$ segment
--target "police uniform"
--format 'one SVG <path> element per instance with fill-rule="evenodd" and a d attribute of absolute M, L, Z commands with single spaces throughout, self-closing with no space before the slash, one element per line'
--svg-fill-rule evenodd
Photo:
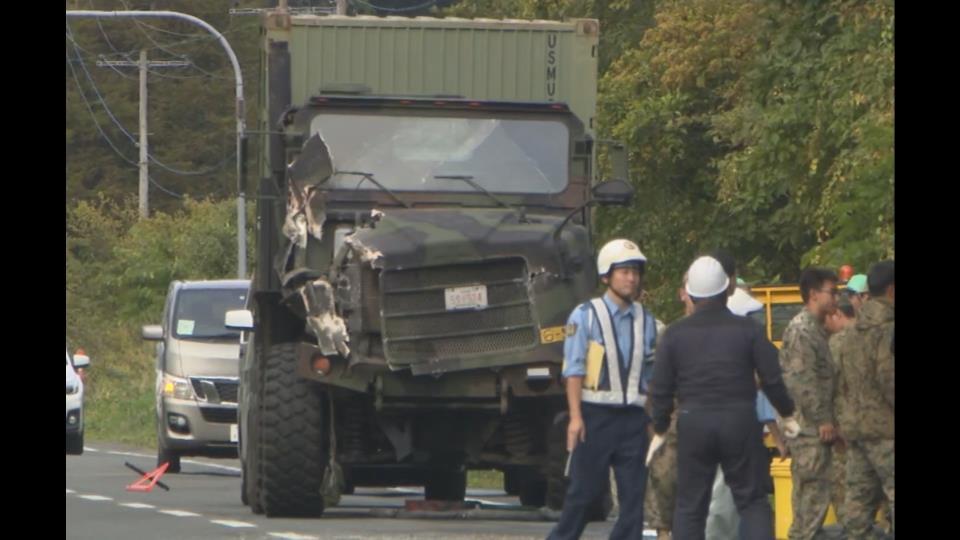
<path fill-rule="evenodd" d="M 652 362 L 657 332 L 654 316 L 637 301 L 622 308 L 606 294 L 576 307 L 568 320 L 569 334 L 564 343 L 564 377 L 585 376 L 587 372 L 587 359 L 592 341 L 603 348 L 603 359 L 596 387 L 582 389 L 581 408 L 586 433 L 585 440 L 578 442 L 570 457 L 570 481 L 559 522 L 549 535 L 550 539 L 579 538 L 587 522 L 587 509 L 600 494 L 606 482 L 608 468 L 612 466 L 615 472 L 620 510 L 618 519 L 610 535 L 611 539 L 640 539 L 643 532 L 643 505 L 647 472 L 644 461 L 648 443 L 647 428 L 650 420 L 644 409 L 647 388 L 652 372 Z"/>

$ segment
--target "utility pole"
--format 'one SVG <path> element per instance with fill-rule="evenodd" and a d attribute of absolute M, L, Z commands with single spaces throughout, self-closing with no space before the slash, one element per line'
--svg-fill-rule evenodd
<path fill-rule="evenodd" d="M 336 15 L 347 15 L 348 0 L 336 0 Z"/>
<path fill-rule="evenodd" d="M 139 67 L 139 210 L 140 218 L 145 220 L 149 215 L 148 192 L 149 175 L 148 170 L 149 157 L 148 150 L 147 109 L 148 98 L 147 89 L 147 78 L 148 68 L 163 67 L 186 67 L 192 64 L 188 61 L 165 61 L 147 62 L 147 52 L 144 48 L 140 54 L 139 62 L 98 60 L 96 65 L 100 67 Z"/>

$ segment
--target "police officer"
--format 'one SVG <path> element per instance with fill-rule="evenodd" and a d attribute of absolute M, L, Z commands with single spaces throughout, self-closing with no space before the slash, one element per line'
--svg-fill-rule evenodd
<path fill-rule="evenodd" d="M 669 423 L 675 395 L 679 401 L 678 430 L 678 472 L 677 503 L 672 534 L 675 540 L 702 540 L 705 536 L 705 526 L 713 481 L 720 464 L 740 515 L 742 539 L 750 540 L 773 540 L 773 524 L 766 488 L 767 458 L 762 442 L 762 425 L 757 421 L 755 372 L 759 375 L 764 392 L 784 419 L 784 435 L 794 437 L 800 428 L 792 417 L 794 405 L 782 380 L 775 347 L 767 340 L 764 330 L 754 320 L 732 314 L 726 304 L 730 280 L 719 261 L 711 257 L 702 257 L 693 262 L 688 272 L 687 292 L 695 304 L 695 313 L 669 326 L 658 343 L 652 387 L 654 439 L 651 444 L 648 460 L 661 444 Z"/>
<path fill-rule="evenodd" d="M 570 418 L 567 433 L 570 481 L 560 518 L 548 539 L 579 539 L 587 522 L 587 509 L 600 494 L 606 483 L 608 467 L 613 466 L 617 483 L 620 514 L 610 535 L 610 539 L 638 539 L 643 537 L 643 505 L 647 473 L 644 460 L 647 449 L 649 417 L 644 410 L 656 335 L 655 317 L 638 302 L 634 301 L 645 269 L 646 259 L 635 243 L 618 238 L 604 245 L 598 256 L 598 272 L 607 288 L 606 294 L 576 307 L 568 319 L 568 334 L 564 347 L 564 370 Z"/>

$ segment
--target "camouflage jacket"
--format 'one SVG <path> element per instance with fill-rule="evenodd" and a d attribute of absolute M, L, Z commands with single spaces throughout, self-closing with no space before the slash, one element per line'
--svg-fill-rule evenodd
<path fill-rule="evenodd" d="M 796 405 L 795 419 L 799 422 L 802 429 L 801 436 L 818 436 L 818 426 L 834 422 L 833 398 L 835 383 L 835 373 L 828 343 L 826 329 L 804 308 L 800 313 L 793 318 L 783 334 L 783 345 L 779 354 L 780 363 L 787 388 Z"/>
<path fill-rule="evenodd" d="M 848 327 L 829 337 L 829 347 L 833 363 L 835 383 L 833 398 L 834 418 L 843 433 L 856 420 L 851 416 L 847 416 L 851 413 L 851 408 L 847 401 L 847 395 L 846 388 L 841 371 L 841 349 L 842 344 L 852 332 L 852 327 Z"/>
<path fill-rule="evenodd" d="M 846 439 L 892 439 L 894 435 L 894 356 L 891 345 L 894 325 L 894 307 L 886 298 L 870 299 L 861 309 L 856 323 L 839 346 L 840 387 L 851 416 L 850 423 L 841 427 Z"/>

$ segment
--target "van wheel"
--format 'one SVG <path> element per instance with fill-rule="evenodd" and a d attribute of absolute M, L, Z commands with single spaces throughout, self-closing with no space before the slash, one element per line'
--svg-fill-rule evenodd
<path fill-rule="evenodd" d="M 162 441 L 158 441 L 157 467 L 169 462 L 169 465 L 165 472 L 168 473 L 177 473 L 181 472 L 180 455 L 174 451 L 164 447 Z"/>
<path fill-rule="evenodd" d="M 84 439 L 84 434 L 82 430 L 78 433 L 74 434 L 68 434 L 66 437 L 66 454 L 75 455 L 80 455 L 83 453 Z"/>

